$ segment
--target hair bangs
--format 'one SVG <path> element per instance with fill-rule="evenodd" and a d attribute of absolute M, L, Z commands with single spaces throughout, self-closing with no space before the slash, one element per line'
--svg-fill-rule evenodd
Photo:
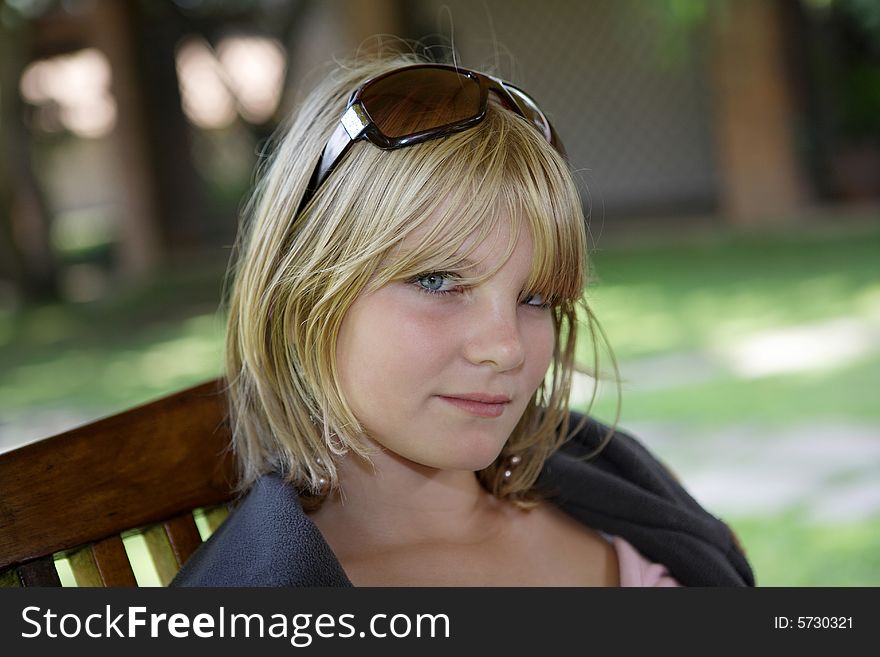
<path fill-rule="evenodd" d="M 389 237 L 382 261 L 370 288 L 375 289 L 389 282 L 432 271 L 455 270 L 462 285 L 476 285 L 492 276 L 511 257 L 523 225 L 529 229 L 533 245 L 533 261 L 525 292 L 539 294 L 553 305 L 575 303 L 581 296 L 586 283 L 586 249 L 583 212 L 578 192 L 564 161 L 524 119 L 491 104 L 485 120 L 476 128 L 406 149 L 384 152 L 365 148 L 359 153 L 369 160 L 358 165 L 374 167 L 376 184 L 366 194 L 364 211 L 383 223 Z M 502 260 L 478 275 L 468 276 L 461 274 L 471 262 L 472 253 L 504 220 L 510 221 L 509 240 Z"/>
<path fill-rule="evenodd" d="M 527 291 L 532 294 L 539 294 L 551 305 L 572 304 L 581 299 L 586 283 L 586 260 L 585 221 L 579 194 L 565 162 L 526 121 L 508 112 L 495 112 L 513 135 L 505 135 L 503 142 L 507 147 L 500 179 L 501 192 L 509 215 L 526 224 L 532 239 L 532 265 L 526 286 Z"/>

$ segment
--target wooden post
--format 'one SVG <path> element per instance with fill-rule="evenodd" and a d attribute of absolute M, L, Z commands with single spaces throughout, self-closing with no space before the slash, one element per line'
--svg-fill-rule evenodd
<path fill-rule="evenodd" d="M 783 42 L 784 30 L 781 6 L 778 0 L 737 0 L 733 2 L 713 4 L 711 74 L 716 110 L 715 123 L 721 184 L 722 210 L 732 224 L 741 226 L 782 225 L 794 222 L 806 196 L 806 187 L 796 154 L 794 135 L 795 123 L 789 77 L 785 71 Z"/>
<path fill-rule="evenodd" d="M 147 93 L 138 77 L 128 11 L 127 3 L 108 0 L 98 0 L 93 11 L 87 14 L 89 40 L 102 50 L 110 61 L 112 72 L 112 90 L 117 103 L 117 118 L 113 139 L 116 149 L 120 179 L 123 185 L 122 195 L 125 205 L 119 215 L 120 227 L 120 265 L 122 275 L 137 278 L 151 271 L 157 264 L 160 252 L 159 225 L 157 198 L 157 185 L 150 162 L 146 121 L 142 94 Z"/>

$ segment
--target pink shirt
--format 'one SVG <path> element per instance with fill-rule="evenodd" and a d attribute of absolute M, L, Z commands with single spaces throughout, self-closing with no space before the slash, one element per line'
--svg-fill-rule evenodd
<path fill-rule="evenodd" d="M 649 561 L 638 552 L 635 547 L 621 537 L 602 533 L 600 534 L 612 543 L 616 551 L 620 569 L 620 587 L 678 587 L 683 586 L 671 576 L 666 566 Z"/>

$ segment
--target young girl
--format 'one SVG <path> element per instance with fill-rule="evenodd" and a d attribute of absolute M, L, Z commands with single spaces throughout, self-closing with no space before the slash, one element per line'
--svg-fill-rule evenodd
<path fill-rule="evenodd" d="M 658 461 L 634 439 L 567 410 L 580 313 L 595 332 L 584 299 L 587 249 L 582 205 L 558 137 L 534 99 L 509 83 L 466 69 L 401 58 L 341 69 L 308 97 L 274 153 L 247 213 L 229 306 L 226 372 L 242 499 L 235 511 L 178 573 L 175 586 L 408 585 L 665 586 L 688 585 L 754 585 L 751 569 L 727 526 L 701 508 Z"/>

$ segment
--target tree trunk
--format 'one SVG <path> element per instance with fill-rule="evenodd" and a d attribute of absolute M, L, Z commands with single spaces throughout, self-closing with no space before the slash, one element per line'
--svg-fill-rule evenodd
<path fill-rule="evenodd" d="M 30 134 L 23 120 L 24 108 L 19 91 L 19 82 L 28 57 L 30 26 L 25 20 L 12 28 L 0 20 L 0 131 L 0 263 L 0 274 L 9 276 L 20 294 L 27 300 L 47 300 L 58 298 L 56 259 L 50 244 L 50 214 L 33 168 Z"/>
<path fill-rule="evenodd" d="M 157 182 L 150 152 L 144 96 L 149 93 L 139 78 L 132 41 L 134 36 L 130 17 L 131 3 L 100 0 L 88 17 L 87 36 L 109 59 L 112 72 L 112 91 L 117 103 L 117 120 L 113 137 L 124 190 L 125 206 L 119 214 L 119 238 L 120 272 L 125 278 L 136 279 L 149 274 L 158 264 L 160 257 L 159 211 L 157 201 Z"/>
<path fill-rule="evenodd" d="M 741 226 L 782 225 L 796 221 L 798 211 L 804 203 L 807 190 L 797 157 L 795 142 L 795 115 L 790 78 L 785 66 L 784 29 L 780 0 L 738 0 L 713 6 L 713 56 L 711 60 L 716 112 L 715 123 L 722 180 L 721 198 L 725 214 L 732 224 Z"/>

